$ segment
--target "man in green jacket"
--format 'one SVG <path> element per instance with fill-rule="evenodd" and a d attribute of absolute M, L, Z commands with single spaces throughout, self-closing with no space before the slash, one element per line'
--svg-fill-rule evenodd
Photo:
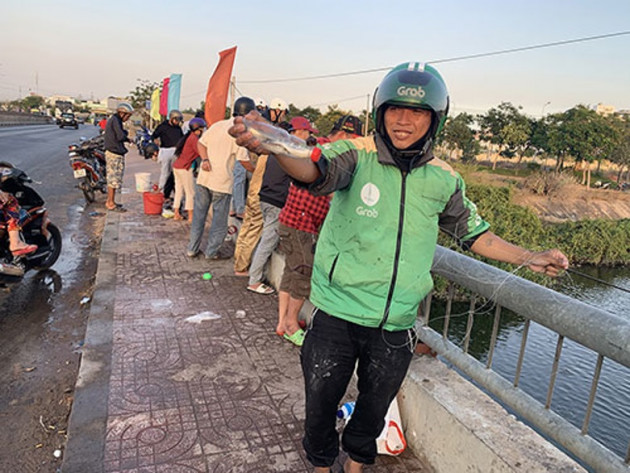
<path fill-rule="evenodd" d="M 344 466 L 345 473 L 361 473 L 363 464 L 373 464 L 377 453 L 375 440 L 383 428 L 385 415 L 406 374 L 415 344 L 413 327 L 420 303 L 433 287 L 430 271 L 439 230 L 446 232 L 463 247 L 485 257 L 522 266 L 553 276 L 569 266 L 567 259 L 558 249 L 532 252 L 506 242 L 489 231 L 489 225 L 477 213 L 476 206 L 466 198 L 464 181 L 449 165 L 433 156 L 432 146 L 447 117 L 449 101 L 446 85 L 437 70 L 426 64 L 411 62 L 398 65 L 387 74 L 375 92 L 373 110 L 376 130 L 373 136 L 323 145 L 321 158 L 314 162 L 279 156 L 278 161 L 292 177 L 306 184 L 315 196 L 336 192 L 317 244 L 312 277 L 311 299 L 316 309 L 301 352 L 306 394 L 306 418 L 303 445 L 316 473 L 328 473 L 338 453 L 339 441 L 335 426 L 335 414 L 356 366 L 359 392 L 354 412 L 343 433 L 342 444 L 349 457 Z M 237 143 L 257 152 L 264 152 L 264 146 L 236 119 L 230 133 L 237 138 Z"/>

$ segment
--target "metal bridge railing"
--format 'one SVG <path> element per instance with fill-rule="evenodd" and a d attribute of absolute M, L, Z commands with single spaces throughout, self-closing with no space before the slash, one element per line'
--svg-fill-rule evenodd
<path fill-rule="evenodd" d="M 604 358 L 608 358 L 630 368 L 630 322 L 614 315 L 448 249 L 438 246 L 431 271 L 451 282 L 442 334 L 429 327 L 431 304 L 431 296 L 425 301 L 423 315 L 416 327 L 421 340 L 505 404 L 520 416 L 598 472 L 629 473 L 630 445 L 625 460 L 588 435 L 588 429 Z M 550 409 L 560 359 L 565 338 L 570 339 L 597 353 L 598 357 L 581 430 Z M 448 340 L 449 323 L 453 293 L 453 284 L 457 284 L 496 303 L 493 327 L 487 361 L 483 364 L 468 354 L 468 350 L 477 296 L 473 296 L 468 313 L 467 329 L 461 348 Z M 534 399 L 518 387 L 531 322 L 537 323 L 557 333 L 557 342 L 545 404 Z M 509 309 L 526 319 L 522 335 L 521 345 L 514 380 L 510 382 L 491 369 L 492 365 L 502 307 Z"/>

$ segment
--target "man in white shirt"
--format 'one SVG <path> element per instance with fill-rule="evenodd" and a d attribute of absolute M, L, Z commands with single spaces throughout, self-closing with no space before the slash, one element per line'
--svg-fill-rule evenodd
<path fill-rule="evenodd" d="M 233 170 L 235 161 L 249 161 L 247 150 L 236 145 L 234 138 L 229 135 L 227 131 L 232 125 L 232 119 L 226 119 L 212 125 L 201 137 L 198 143 L 199 154 L 202 160 L 196 185 L 195 194 L 193 216 L 187 253 L 190 258 L 198 255 L 207 215 L 211 204 L 213 211 L 212 222 L 210 227 L 207 246 L 204 252 L 206 259 L 226 259 L 231 256 L 219 254 L 219 249 L 226 236 L 228 228 L 227 224 L 233 185 Z M 243 116 L 256 107 L 252 98 L 242 97 L 235 101 L 233 116 Z"/>

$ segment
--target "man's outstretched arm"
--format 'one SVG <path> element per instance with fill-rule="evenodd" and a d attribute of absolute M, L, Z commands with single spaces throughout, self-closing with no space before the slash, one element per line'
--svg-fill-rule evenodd
<path fill-rule="evenodd" d="M 567 257 L 558 249 L 553 249 L 537 252 L 528 250 L 513 244 L 507 242 L 493 233 L 488 231 L 481 235 L 471 247 L 471 250 L 477 254 L 492 259 L 513 264 L 526 266 L 533 271 L 545 274 L 549 276 L 556 277 L 563 270 L 567 269 L 569 265 Z"/>
<path fill-rule="evenodd" d="M 278 162 L 287 174 L 299 181 L 305 183 L 311 183 L 320 177 L 320 172 L 317 166 L 310 159 L 298 159 L 287 156 L 275 154 Z M 253 152 L 259 154 L 266 154 L 264 149 L 262 148 L 260 140 L 256 139 L 247 129 L 242 121 L 242 117 L 235 117 L 234 124 L 229 130 L 230 135 L 234 137 L 238 145 L 244 147 Z M 244 117 L 249 120 L 265 121 L 263 117 L 256 111 L 251 111 Z"/>

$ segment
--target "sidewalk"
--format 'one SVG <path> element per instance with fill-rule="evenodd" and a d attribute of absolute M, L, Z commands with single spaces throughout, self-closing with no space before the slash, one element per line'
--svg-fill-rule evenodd
<path fill-rule="evenodd" d="M 204 258 L 189 259 L 185 255 L 189 224 L 143 214 L 142 194 L 135 192 L 135 172 L 151 172 L 155 182 L 160 172 L 156 163 L 142 159 L 134 150 L 128 153 L 122 202 L 129 211 L 123 214 L 108 212 L 82 359 L 68 431 L 68 439 L 62 469 L 63 473 L 198 473 L 274 472 L 311 473 L 301 445 L 304 415 L 304 395 L 298 348 L 275 334 L 278 297 L 257 295 L 246 290 L 246 279 L 233 276 L 232 260 L 207 262 Z M 409 450 L 399 457 L 379 457 L 376 464 L 365 471 L 370 473 L 427 471 Z M 99 197 L 94 209 L 103 210 L 104 197 Z M 201 278 L 207 271 L 213 275 L 211 281 Z M 342 454 L 338 460 L 339 466 L 346 457 Z"/>

